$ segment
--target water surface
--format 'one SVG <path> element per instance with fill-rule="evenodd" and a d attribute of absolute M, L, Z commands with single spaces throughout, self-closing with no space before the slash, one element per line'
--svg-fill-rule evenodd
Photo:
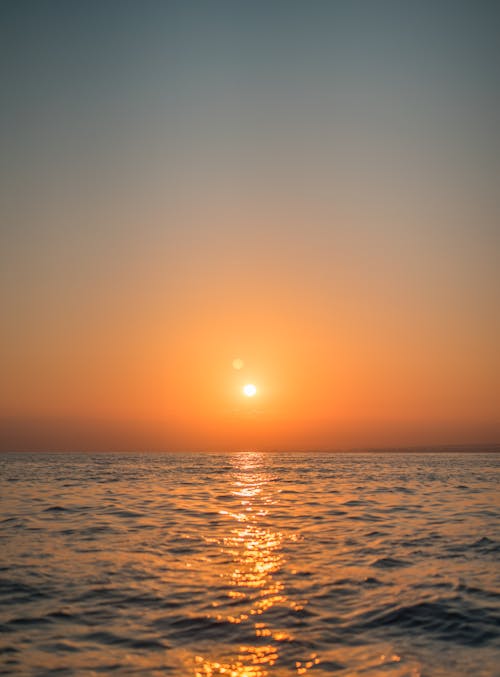
<path fill-rule="evenodd" d="M 287 454 L 236 453 L 187 455 L 167 454 L 5 454 L 0 457 L 0 673 L 41 675 L 118 674 L 255 677 L 297 675 L 486 676 L 497 675 L 500 662 L 499 521 L 498 484 L 500 457 L 494 454 Z"/>

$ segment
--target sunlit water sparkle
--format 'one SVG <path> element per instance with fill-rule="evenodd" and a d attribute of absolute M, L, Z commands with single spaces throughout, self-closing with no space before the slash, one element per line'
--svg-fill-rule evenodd
<path fill-rule="evenodd" d="M 252 452 L 229 454 L 86 454 L 3 454 L 0 459 L 0 674 L 119 674 L 254 677 L 297 675 L 485 676 L 499 674 L 500 638 L 498 454 L 261 454 Z"/>

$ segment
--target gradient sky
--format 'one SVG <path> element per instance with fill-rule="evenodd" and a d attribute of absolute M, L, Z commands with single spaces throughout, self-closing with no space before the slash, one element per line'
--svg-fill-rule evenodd
<path fill-rule="evenodd" d="M 0 449 L 296 449 L 484 442 L 500 440 L 500 290 L 498 176 L 499 11 L 497 2 L 271 1 L 2 1 L 0 5 L 0 160 L 1 276 Z M 248 401 L 240 393 L 245 381 L 257 384 L 258 396 Z M 246 362 L 239 372 L 231 367 L 234 357 Z"/>

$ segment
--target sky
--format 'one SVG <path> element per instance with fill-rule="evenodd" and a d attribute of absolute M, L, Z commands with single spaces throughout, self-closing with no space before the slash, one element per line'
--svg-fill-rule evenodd
<path fill-rule="evenodd" d="M 485 1 L 224 1 L 2 0 L 0 7 L 0 299 L 2 314 L 0 341 L 0 450 L 167 450 L 320 449 L 492 442 L 500 440 L 499 135 L 499 4 Z M 249 399 L 241 391 L 246 382 L 256 384 L 257 394 Z"/>

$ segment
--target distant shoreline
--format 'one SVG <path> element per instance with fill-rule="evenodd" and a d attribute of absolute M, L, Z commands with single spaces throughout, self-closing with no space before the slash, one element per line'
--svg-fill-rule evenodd
<path fill-rule="evenodd" d="M 488 444 L 481 444 L 461 445 L 457 444 L 441 445 L 425 445 L 402 447 L 391 447 L 320 449 L 251 449 L 219 450 L 215 449 L 205 450 L 151 450 L 147 449 L 129 450 L 108 450 L 104 449 L 88 450 L 77 449 L 29 450 L 17 449 L 0 451 L 0 455 L 19 454 L 67 454 L 71 455 L 90 454 L 149 454 L 153 455 L 160 454 L 192 455 L 201 454 L 232 454 L 251 453 L 274 454 L 413 454 L 491 454 L 500 453 L 500 442 Z"/>

